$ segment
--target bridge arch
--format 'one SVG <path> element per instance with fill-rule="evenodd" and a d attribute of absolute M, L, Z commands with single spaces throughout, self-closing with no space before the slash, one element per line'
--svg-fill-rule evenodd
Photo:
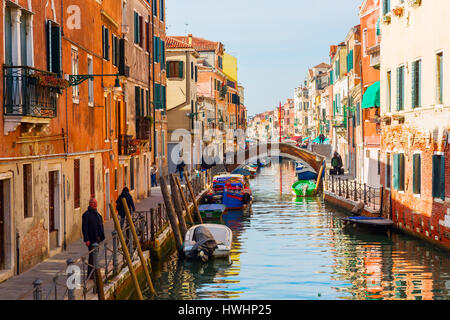
<path fill-rule="evenodd" d="M 312 167 L 317 172 L 319 172 L 325 158 L 324 156 L 311 152 L 302 148 L 299 148 L 291 144 L 285 143 L 261 143 L 236 153 L 227 153 L 225 160 L 226 160 L 225 166 L 228 172 L 230 172 L 244 165 L 250 161 L 254 161 L 263 157 L 273 157 L 280 156 L 299 161 L 302 160 Z M 231 163 L 230 159 L 234 160 Z"/>

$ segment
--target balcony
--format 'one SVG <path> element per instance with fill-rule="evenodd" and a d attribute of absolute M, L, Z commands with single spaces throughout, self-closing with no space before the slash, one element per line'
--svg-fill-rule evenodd
<path fill-rule="evenodd" d="M 120 135 L 119 137 L 118 146 L 119 156 L 130 156 L 137 152 L 137 147 L 135 141 L 132 136 L 128 135 Z"/>
<path fill-rule="evenodd" d="M 57 110 L 58 96 L 62 91 L 68 87 L 68 81 L 57 77 L 55 74 L 25 66 L 3 66 L 4 93 L 4 98 L 5 134 L 15 130 L 20 123 L 39 123 L 48 124 L 52 118 L 57 117 Z"/>
<path fill-rule="evenodd" d="M 149 140 L 150 138 L 151 127 L 152 123 L 152 119 L 148 117 L 142 117 L 142 116 L 137 118 L 136 125 L 136 138 L 139 140 Z"/>

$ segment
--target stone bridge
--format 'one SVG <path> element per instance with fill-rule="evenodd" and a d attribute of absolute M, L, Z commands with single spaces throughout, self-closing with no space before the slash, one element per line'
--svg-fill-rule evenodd
<path fill-rule="evenodd" d="M 225 165 L 228 172 L 231 172 L 239 167 L 243 166 L 248 163 L 266 157 L 275 157 L 280 156 L 298 161 L 302 160 L 311 166 L 318 174 L 325 158 L 324 156 L 311 152 L 302 148 L 299 148 L 291 144 L 285 143 L 264 143 L 249 147 L 251 148 L 240 151 L 237 153 L 226 153 L 226 161 Z"/>

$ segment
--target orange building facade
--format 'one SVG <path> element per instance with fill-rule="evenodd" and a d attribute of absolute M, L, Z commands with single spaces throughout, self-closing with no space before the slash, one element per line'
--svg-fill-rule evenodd
<path fill-rule="evenodd" d="M 81 237 L 81 217 L 88 206 L 89 199 L 95 197 L 98 202 L 98 210 L 106 220 L 110 218 L 108 204 L 116 200 L 123 186 L 129 186 L 135 199 L 141 199 L 149 195 L 149 165 L 154 163 L 161 168 L 160 172 L 167 172 L 167 125 L 165 105 L 165 18 L 164 1 L 118 1 L 114 0 L 92 1 L 75 0 L 68 4 L 59 0 L 21 0 L 16 2 L 4 1 L 0 13 L 3 23 L 0 28 L 4 39 L 0 57 L 2 61 L 0 93 L 3 98 L 3 111 L 0 117 L 0 263 L 0 281 L 31 268 L 35 264 L 65 249 L 67 245 Z M 132 62 L 140 58 L 145 72 L 132 68 Z M 130 43 L 137 51 L 130 49 Z"/>

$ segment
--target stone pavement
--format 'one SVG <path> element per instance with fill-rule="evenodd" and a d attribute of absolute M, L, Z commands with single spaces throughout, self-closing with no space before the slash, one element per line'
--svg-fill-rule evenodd
<path fill-rule="evenodd" d="M 60 271 L 60 276 L 58 281 L 57 292 L 58 299 L 62 299 L 66 292 L 66 276 L 65 272 L 66 268 L 66 262 L 69 258 L 76 260 L 83 256 L 87 257 L 88 251 L 82 239 L 80 239 L 68 245 L 67 250 L 57 254 L 38 264 L 29 270 L 19 275 L 13 277 L 0 284 L 0 300 L 28 300 L 33 299 L 33 282 L 37 279 L 42 280 L 42 299 L 55 299 L 55 294 L 53 288 L 53 277 Z M 158 204 L 164 202 L 159 186 L 152 189 L 152 196 L 143 200 L 136 204 L 136 211 L 147 211 L 151 208 L 157 208 Z M 105 230 L 106 242 L 112 243 L 112 233 L 114 229 L 114 224 L 112 219 L 105 222 L 104 226 Z M 102 256 L 102 252 L 100 252 L 100 257 Z M 77 297 L 80 295 L 78 292 Z"/>

